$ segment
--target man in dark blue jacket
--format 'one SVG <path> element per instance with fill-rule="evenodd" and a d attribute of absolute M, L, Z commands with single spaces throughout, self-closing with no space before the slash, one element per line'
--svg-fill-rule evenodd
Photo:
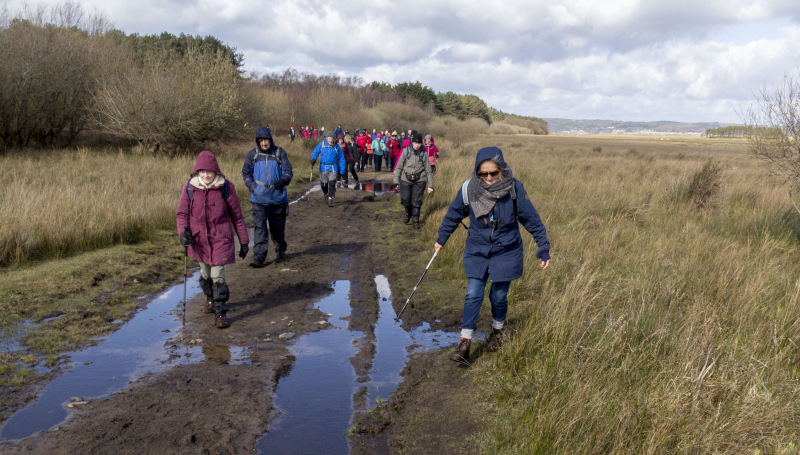
<path fill-rule="evenodd" d="M 493 322 L 488 349 L 495 350 L 501 348 L 508 305 L 507 296 L 511 281 L 522 276 L 524 260 L 522 240 L 519 227 L 520 223 L 532 235 L 538 246 L 537 256 L 541 261 L 540 266 L 544 269 L 550 265 L 550 245 L 545 228 L 522 183 L 514 178 L 511 168 L 505 163 L 501 149 L 494 147 L 486 147 L 478 151 L 471 179 L 466 181 L 451 204 L 439 229 L 435 249 L 437 253 L 466 216 L 471 219 L 463 255 L 463 265 L 469 282 L 463 310 L 461 338 L 457 348 L 449 358 L 454 361 L 467 362 L 473 332 L 476 327 L 487 281 L 491 278 L 490 299 Z"/>
<path fill-rule="evenodd" d="M 261 267 L 265 264 L 269 240 L 268 234 L 272 236 L 278 261 L 284 260 L 287 246 L 285 239 L 285 227 L 288 210 L 288 197 L 286 189 L 292 178 L 292 166 L 284 149 L 275 145 L 268 127 L 258 127 L 256 133 L 256 147 L 248 152 L 242 170 L 242 174 L 245 184 L 251 192 L 251 200 L 253 208 L 254 236 L 252 267 Z"/>

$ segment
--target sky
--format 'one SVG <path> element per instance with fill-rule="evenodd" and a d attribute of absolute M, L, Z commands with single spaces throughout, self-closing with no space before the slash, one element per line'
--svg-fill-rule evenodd
<path fill-rule="evenodd" d="M 244 55 L 244 71 L 262 74 L 282 71 L 290 67 L 302 72 L 360 77 L 364 82 L 420 82 L 435 91 L 477 95 L 490 106 L 509 113 L 546 118 L 742 123 L 741 113 L 752 105 L 760 89 L 777 90 L 786 76 L 800 76 L 800 2 L 794 0 L 520 0 L 406 0 L 402 2 L 383 0 L 137 0 L 80 0 L 86 14 L 101 14 L 116 28 L 126 33 L 212 35 Z M 20 1 L 0 0 L 0 6 L 16 12 L 21 8 L 64 4 L 61 0 Z"/>

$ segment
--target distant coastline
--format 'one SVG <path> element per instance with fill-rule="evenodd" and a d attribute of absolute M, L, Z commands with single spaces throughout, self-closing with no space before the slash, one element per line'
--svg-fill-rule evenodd
<path fill-rule="evenodd" d="M 576 120 L 557 118 L 544 118 L 548 125 L 549 134 L 583 134 L 587 135 L 604 134 L 674 134 L 703 135 L 707 129 L 717 128 L 734 125 L 730 123 L 709 122 L 689 123 L 669 121 L 640 122 L 605 120 Z"/>

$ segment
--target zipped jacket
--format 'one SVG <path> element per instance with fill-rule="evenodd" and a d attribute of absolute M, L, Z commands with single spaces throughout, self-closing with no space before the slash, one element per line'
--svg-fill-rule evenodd
<path fill-rule="evenodd" d="M 336 142 L 332 145 L 328 144 L 327 139 L 323 139 L 315 148 L 311 155 L 311 159 L 316 161 L 319 156 L 320 163 L 319 168 L 319 172 L 328 171 L 337 171 L 343 174 L 346 172 L 346 164 L 343 151 Z"/>
<path fill-rule="evenodd" d="M 180 235 L 188 225 L 194 243 L 187 247 L 187 254 L 189 258 L 214 266 L 235 263 L 234 227 L 240 244 L 249 244 L 249 238 L 234 184 L 226 179 L 221 172 L 214 156 L 211 152 L 203 151 L 198 156 L 188 184 L 192 191 L 192 199 L 188 195 L 186 181 L 182 186 L 182 190 L 177 211 L 177 230 Z M 199 170 L 212 170 L 218 175 L 209 187 L 202 184 L 197 174 Z M 222 185 L 227 185 L 228 199 L 223 198 Z"/>
<path fill-rule="evenodd" d="M 461 189 L 457 193 L 446 214 L 438 231 L 437 244 L 444 245 L 465 217 L 469 217 L 470 222 L 463 257 L 463 263 L 466 275 L 470 278 L 483 279 L 487 269 L 492 280 L 498 282 L 512 281 L 522 276 L 524 263 L 523 242 L 519 227 L 520 223 L 532 235 L 538 246 L 537 257 L 541 258 L 549 255 L 550 245 L 545 228 L 522 183 L 515 179 L 514 188 L 516 195 L 516 205 L 510 193 L 497 200 L 491 213 L 476 219 L 471 206 L 465 205 Z M 486 147 L 478 151 L 475 170 L 483 160 L 499 157 L 502 169 L 508 167 L 503 159 L 501 150 L 496 147 Z"/>
<path fill-rule="evenodd" d="M 290 183 L 293 175 L 292 166 L 285 150 L 274 145 L 269 129 L 265 127 L 258 127 L 256 135 L 256 147 L 248 152 L 242 170 L 242 174 L 245 184 L 251 193 L 251 202 L 266 206 L 288 204 L 288 195 L 285 187 Z M 260 148 L 259 139 L 270 139 L 270 148 L 266 150 Z M 280 179 L 285 186 L 280 189 L 275 188 L 275 183 Z"/>

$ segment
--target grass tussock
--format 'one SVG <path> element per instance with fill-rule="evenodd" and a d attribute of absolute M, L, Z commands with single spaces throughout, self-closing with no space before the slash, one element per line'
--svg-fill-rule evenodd
<path fill-rule="evenodd" d="M 511 337 L 499 354 L 481 356 L 473 366 L 476 387 L 496 400 L 496 408 L 479 440 L 486 453 L 609 453 L 796 453 L 800 439 L 800 384 L 800 290 L 798 250 L 798 215 L 792 211 L 786 192 L 745 152 L 743 143 L 700 140 L 668 141 L 648 138 L 578 138 L 572 137 L 491 137 L 524 184 L 546 225 L 552 246 L 553 263 L 547 271 L 539 270 L 535 244 L 526 233 L 525 275 L 512 285 L 509 316 Z M 470 145 L 471 156 L 449 156 L 441 161 L 437 190 L 427 201 L 431 237 L 458 187 L 474 164 L 474 153 L 480 144 Z M 438 265 L 452 270 L 441 277 L 461 281 L 462 232 L 443 248 Z M 694 209 L 713 205 L 714 212 Z"/>
<path fill-rule="evenodd" d="M 705 209 L 713 207 L 718 204 L 721 192 L 723 188 L 723 167 L 718 163 L 712 160 L 708 160 L 703 166 L 701 170 L 695 173 L 689 186 L 689 195 L 693 204 L 699 209 Z"/>

